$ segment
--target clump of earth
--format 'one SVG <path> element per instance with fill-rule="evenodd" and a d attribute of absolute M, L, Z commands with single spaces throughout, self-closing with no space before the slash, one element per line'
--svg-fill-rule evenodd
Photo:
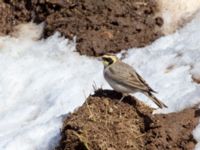
<path fill-rule="evenodd" d="M 64 36 L 72 40 L 76 39 L 77 47 L 77 51 L 81 54 L 92 56 L 98 56 L 107 53 L 114 53 L 134 47 L 143 47 L 151 43 L 163 35 L 162 30 L 163 20 L 160 16 L 160 12 L 156 0 L 30 0 L 22 0 L 18 1 L 12 0 L 2 0 L 0 3 L 0 35 L 7 35 L 12 33 L 17 25 L 31 21 L 38 24 L 44 22 L 44 27 L 43 38 L 46 38 L 58 31 Z M 150 150 L 155 149 L 192 150 L 195 146 L 196 142 L 192 135 L 192 131 L 198 123 L 199 111 L 195 108 L 189 108 L 180 112 L 168 114 L 152 114 L 152 109 L 132 97 L 127 97 L 120 103 L 121 94 L 112 91 L 98 90 L 95 94 L 89 97 L 86 101 L 84 105 L 77 109 L 74 113 L 70 114 L 65 118 L 61 134 L 62 136 L 60 143 L 56 149 L 59 150 L 87 150 L 92 149 L 99 150 L 103 149 L 112 150 L 141 150 L 145 149 Z M 198 78 L 193 79 L 198 83 Z"/>
<path fill-rule="evenodd" d="M 98 90 L 94 95 L 90 96 L 84 104 L 73 113 L 67 116 L 64 121 L 62 132 L 61 131 L 62 138 L 59 145 L 55 150 L 92 150 L 90 149 L 99 150 L 145 150 L 164 150 L 168 149 L 172 150 L 192 150 L 197 143 L 192 134 L 192 130 L 195 128 L 199 121 L 199 110 L 196 108 L 192 108 L 186 109 L 180 112 L 167 114 L 152 114 L 153 109 L 147 106 L 135 98 L 130 96 L 125 98 L 121 103 L 119 101 L 122 95 L 113 91 L 102 90 Z"/>
<path fill-rule="evenodd" d="M 163 23 L 163 19 L 159 15 L 159 9 L 155 0 L 83 0 L 50 0 L 52 1 L 44 0 L 31 0 L 33 1 L 25 0 L 18 2 L 14 0 L 2 0 L 0 3 L 0 34 L 8 34 L 13 31 L 13 27 L 18 24 L 32 21 L 36 23 L 45 22 L 44 33 L 44 38 L 52 35 L 55 31 L 59 31 L 64 36 L 70 39 L 76 38 L 77 46 L 77 51 L 83 54 L 93 56 L 98 56 L 109 52 L 114 53 L 134 47 L 142 47 L 151 43 L 162 35 L 161 27 Z"/>

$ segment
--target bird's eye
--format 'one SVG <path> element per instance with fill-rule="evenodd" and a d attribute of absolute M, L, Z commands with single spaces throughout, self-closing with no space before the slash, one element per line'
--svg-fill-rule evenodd
<path fill-rule="evenodd" d="M 104 62 L 105 61 L 108 61 L 109 58 L 103 57 Z"/>
<path fill-rule="evenodd" d="M 109 65 L 113 63 L 113 62 L 112 58 L 103 57 L 103 60 L 107 62 L 108 62 Z"/>

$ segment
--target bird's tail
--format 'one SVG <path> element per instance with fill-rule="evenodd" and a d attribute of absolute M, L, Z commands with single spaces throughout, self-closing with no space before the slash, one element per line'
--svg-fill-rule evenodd
<path fill-rule="evenodd" d="M 163 107 L 167 108 L 167 106 L 153 95 L 151 92 L 145 92 L 144 94 L 150 98 L 159 108 L 165 108 Z"/>

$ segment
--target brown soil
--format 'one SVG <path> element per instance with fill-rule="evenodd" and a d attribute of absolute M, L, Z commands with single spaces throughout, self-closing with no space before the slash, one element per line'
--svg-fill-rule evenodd
<path fill-rule="evenodd" d="M 192 74 L 192 79 L 195 83 L 200 84 L 200 75 L 195 75 L 197 76 L 193 75 Z"/>
<path fill-rule="evenodd" d="M 76 35 L 77 46 L 77 50 L 82 54 L 98 56 L 108 52 L 117 52 L 123 49 L 127 49 L 133 47 L 141 47 L 151 43 L 153 41 L 162 35 L 161 28 L 163 22 L 162 18 L 158 17 L 159 11 L 157 4 L 154 0 L 78 0 L 53 0 L 49 1 L 45 0 L 40 1 L 36 0 L 20 0 L 20 2 L 13 0 L 2 0 L 0 3 L 0 34 L 7 34 L 12 31 L 14 26 L 20 23 L 28 22 L 32 20 L 37 23 L 44 22 L 46 23 L 44 34 L 47 37 L 51 35 L 56 31 L 60 31 L 65 36 L 71 39 Z"/>
<path fill-rule="evenodd" d="M 158 114 L 153 116 L 153 122 L 150 126 L 150 130 L 147 132 L 145 140 L 146 149 L 150 149 L 149 150 L 153 149 L 166 150 L 166 149 L 171 150 L 193 150 L 196 143 L 196 142 L 191 134 L 193 129 L 195 128 L 199 121 L 199 118 L 197 117 L 198 113 L 199 113 L 197 109 L 193 108 L 190 108 L 177 113 L 165 114 Z"/>
<path fill-rule="evenodd" d="M 130 150 L 178 150 L 192 150 L 196 143 L 192 135 L 192 131 L 198 123 L 199 111 L 195 108 L 187 109 L 177 113 L 152 115 L 152 109 L 132 97 L 126 97 L 123 102 L 119 102 L 121 95 L 113 91 L 98 90 L 94 95 L 89 97 L 83 106 L 70 115 L 65 119 L 62 131 L 62 138 L 59 146 L 55 149 L 60 150 Z"/>
<path fill-rule="evenodd" d="M 123 49 L 127 49 L 133 47 L 142 47 L 150 43 L 162 35 L 161 30 L 163 20 L 158 16 L 159 10 L 155 0 L 64 0 L 22 0 L 18 1 L 14 0 L 0 0 L 0 34 L 8 34 L 14 31 L 14 26 L 31 21 L 38 23 L 45 22 L 44 37 L 52 35 L 55 31 L 59 31 L 66 37 L 71 39 L 76 35 L 77 46 L 77 50 L 82 54 L 98 56 L 108 52 L 117 52 Z M 189 150 L 193 149 L 196 143 L 191 133 L 198 122 L 198 117 L 200 113 L 194 108 L 186 109 L 181 112 L 162 115 L 152 115 L 152 109 L 146 106 L 132 97 L 128 97 L 121 103 L 118 102 L 122 95 L 112 91 L 106 91 L 98 90 L 95 95 L 89 97 L 86 103 L 76 111 L 65 119 L 62 131 L 62 138 L 56 150 L 84 150 L 82 149 L 99 150 L 103 149 L 112 150 L 158 150 L 172 149 L 175 150 Z M 195 82 L 199 83 L 199 78 L 193 78 Z"/>

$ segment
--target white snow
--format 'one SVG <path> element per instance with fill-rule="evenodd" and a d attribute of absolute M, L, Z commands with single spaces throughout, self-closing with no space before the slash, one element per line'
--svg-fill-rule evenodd
<path fill-rule="evenodd" d="M 172 33 L 177 30 L 180 26 L 182 26 L 192 18 L 195 13 L 199 10 L 200 6 L 200 0 L 157 0 L 158 4 L 159 4 L 160 14 L 158 14 L 158 16 L 161 15 L 164 19 L 164 25 L 162 26 L 163 30 L 166 34 Z"/>
<path fill-rule="evenodd" d="M 88 95 L 92 93 L 93 89 L 92 85 L 95 83 L 101 85 L 103 79 L 101 71 L 103 67 L 100 62 L 92 58 L 81 56 L 75 52 L 75 43 L 60 37 L 58 33 L 50 37 L 46 40 L 34 41 L 38 38 L 35 35 L 36 29 L 32 23 L 21 27 L 24 32 L 24 28 L 31 28 L 27 36 L 23 36 L 26 34 L 17 34 L 22 36 L 17 38 L 5 37 L 0 37 L 0 109 L 0 150 L 35 150 L 52 149 L 58 139 L 58 136 L 62 125 L 61 122 L 62 116 L 73 110 L 82 104 Z M 33 31 L 33 36 L 31 36 Z"/>
<path fill-rule="evenodd" d="M 72 111 L 83 103 L 87 96 L 93 92 L 92 84 L 96 83 L 97 87 L 110 88 L 103 78 L 102 72 L 103 68 L 102 64 L 94 58 L 82 56 L 75 52 L 75 42 L 63 38 L 57 33 L 45 40 L 36 40 L 40 38 L 35 35 L 36 30 L 40 35 L 41 26 L 37 27 L 31 24 L 20 27 L 20 29 L 26 28 L 26 34 L 20 34 L 20 32 L 14 37 L 0 37 L 0 149 L 5 150 L 41 150 L 52 149 L 58 140 L 63 116 Z M 160 38 L 151 45 L 144 48 L 136 49 L 130 49 L 124 61 L 135 67 L 138 72 L 145 78 L 152 88 L 158 92 L 157 97 L 162 99 L 170 108 L 156 111 L 163 113 L 179 111 L 185 108 L 190 107 L 200 102 L 200 85 L 192 81 L 192 74 L 196 77 L 200 76 L 199 65 L 200 67 L 200 13 L 198 13 L 191 23 L 174 34 Z M 153 103 L 141 94 L 136 95 L 150 105 L 156 107 Z M 200 143 L 200 126 L 194 130 L 195 137 Z M 196 149 L 200 149 L 200 145 L 198 143 Z"/>
<path fill-rule="evenodd" d="M 178 111 L 190 106 L 200 103 L 200 85 L 193 82 L 191 77 L 195 76 L 200 78 L 200 72 L 199 68 L 200 64 L 200 31 L 199 27 L 200 19 L 200 13 L 198 13 L 193 21 L 187 25 L 182 29 L 176 32 L 175 34 L 166 36 L 159 39 L 151 45 L 144 48 L 138 49 L 130 49 L 127 55 L 127 59 L 123 60 L 135 67 L 150 84 L 158 93 L 157 95 L 160 99 L 164 101 L 169 108 L 158 112 L 169 112 Z M 146 102 L 150 104 L 151 102 L 144 97 L 139 94 L 140 98 L 146 100 Z"/>

